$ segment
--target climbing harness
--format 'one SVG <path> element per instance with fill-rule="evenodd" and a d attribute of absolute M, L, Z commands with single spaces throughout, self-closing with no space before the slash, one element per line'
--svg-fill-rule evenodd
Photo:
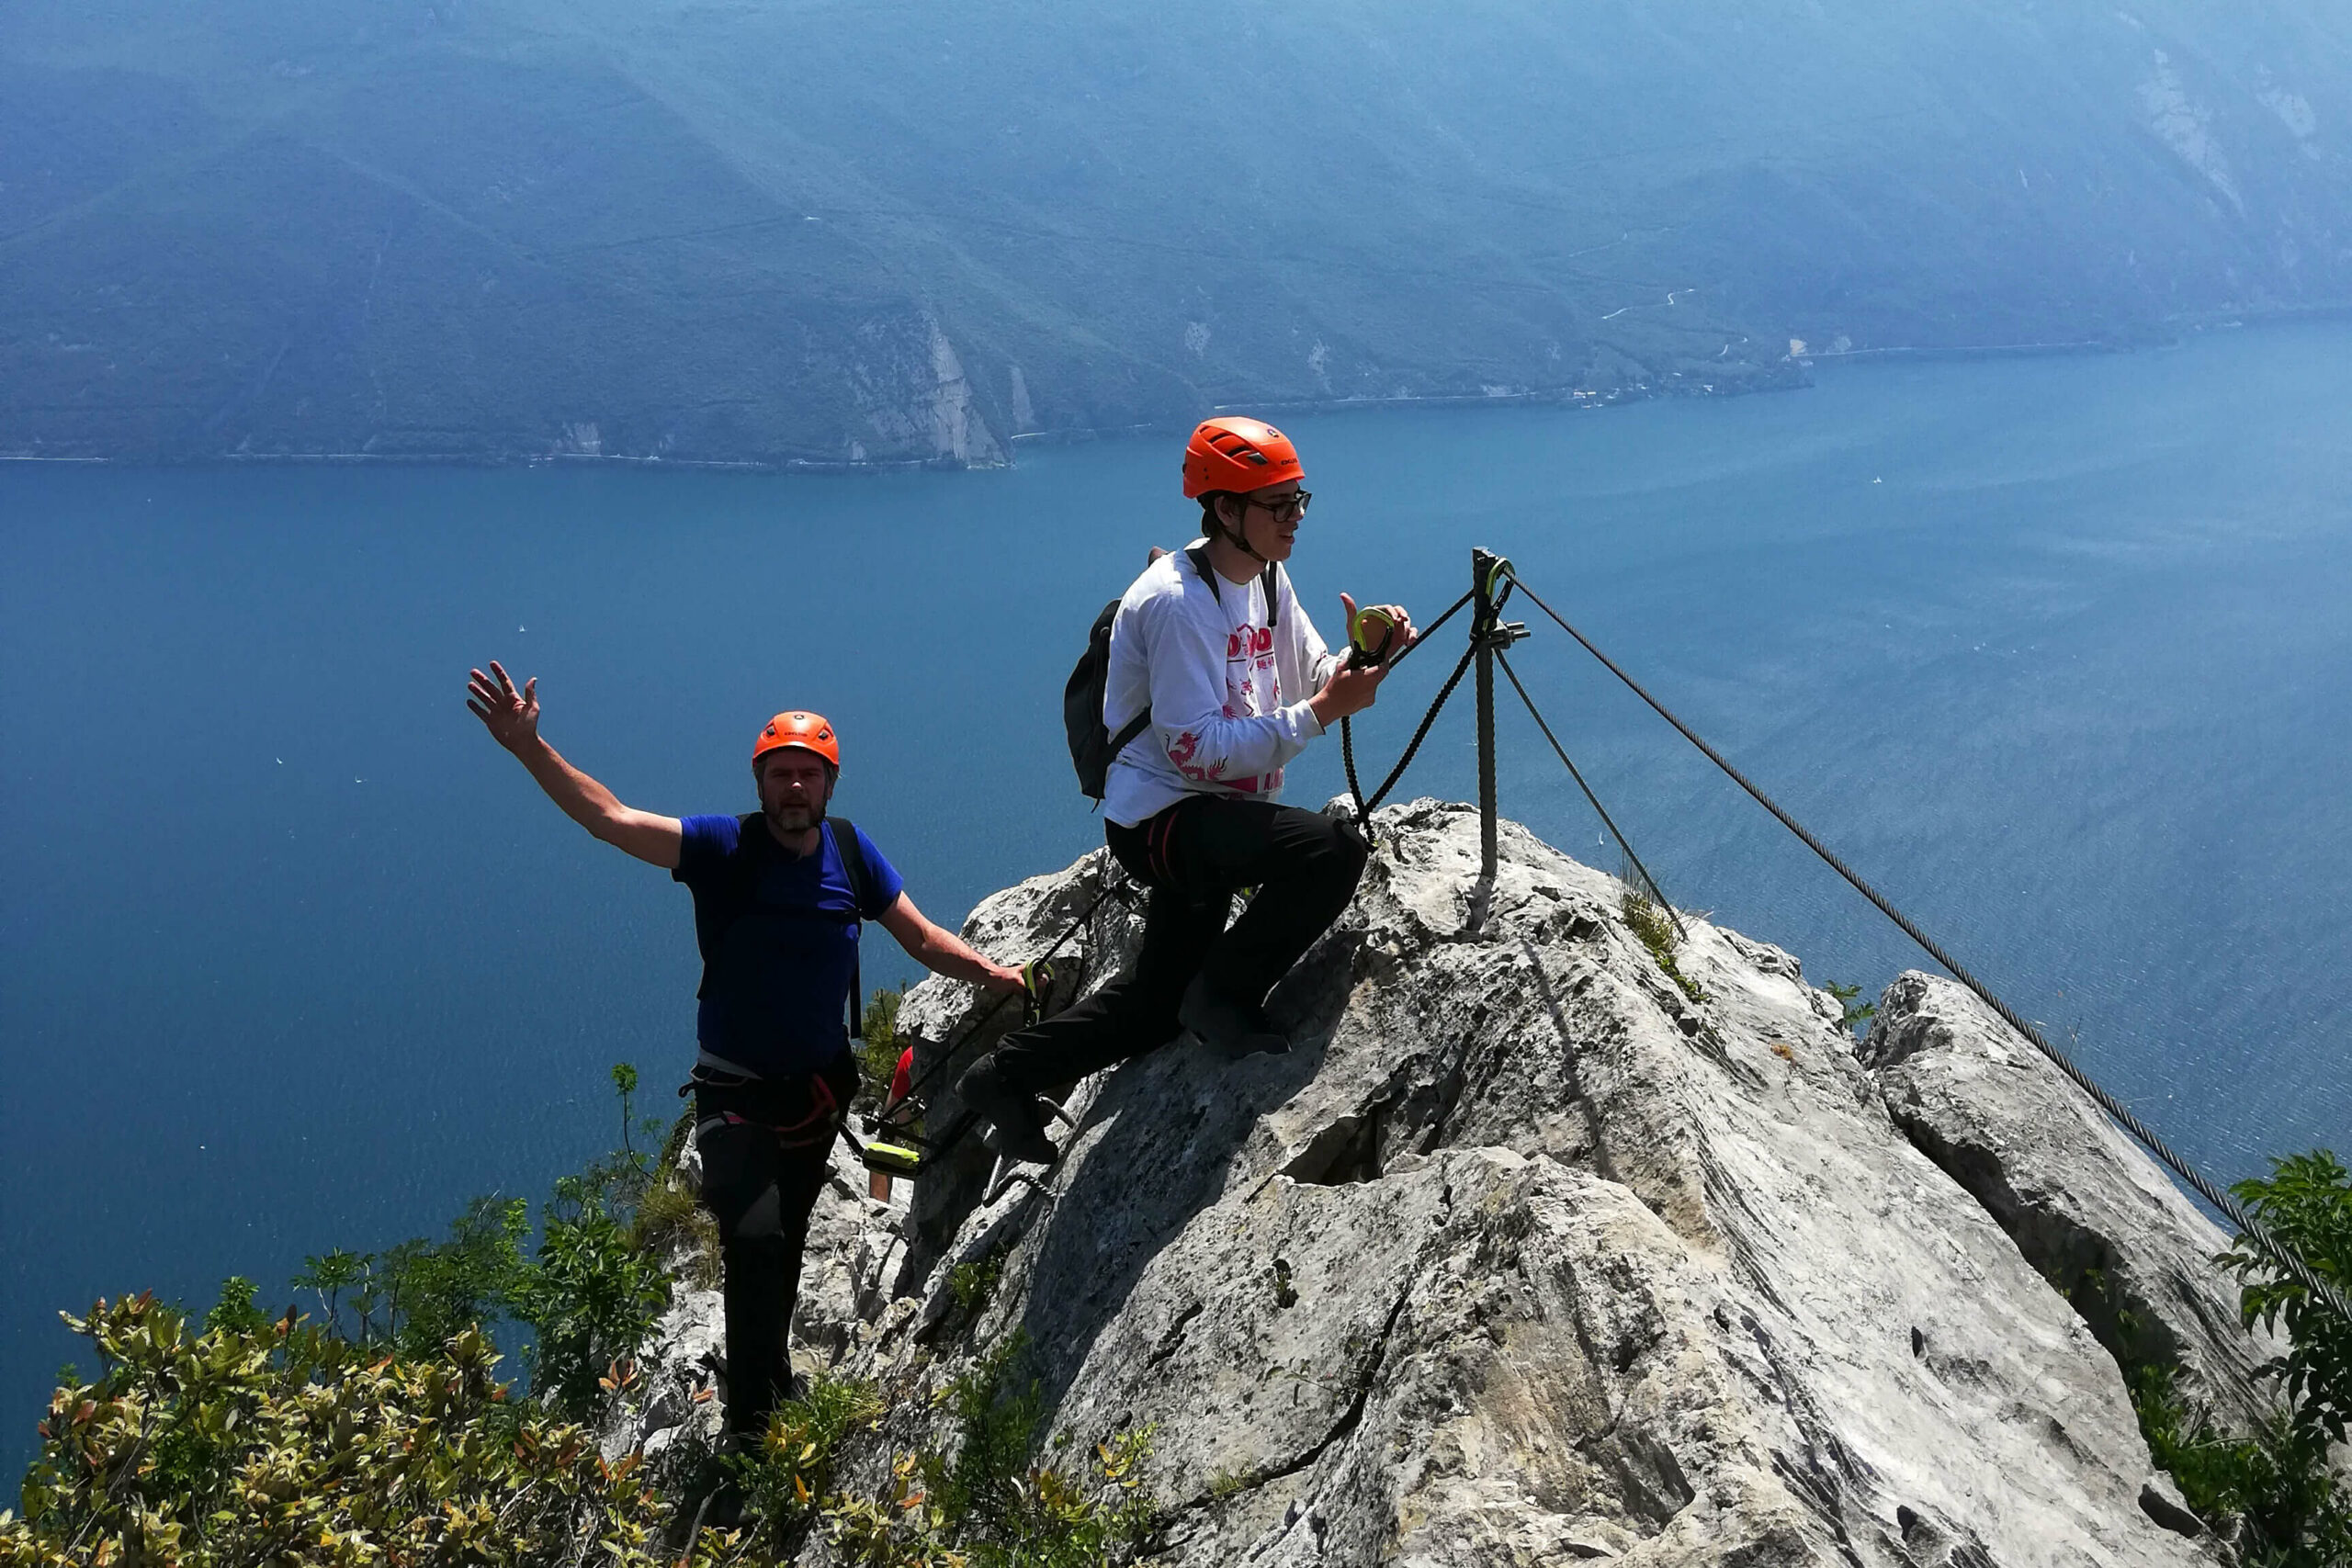
<path fill-rule="evenodd" d="M 809 1106 L 807 1114 L 785 1122 L 766 1122 L 732 1111 L 724 1111 L 697 1122 L 693 1132 L 696 1138 L 716 1126 L 752 1126 L 775 1134 L 780 1147 L 797 1149 L 831 1144 L 836 1128 L 846 1130 L 846 1114 L 821 1074 L 810 1074 L 808 1080 Z M 699 1087 L 723 1092 L 741 1091 L 755 1093 L 775 1088 L 771 1081 L 752 1076 L 725 1073 L 700 1063 L 678 1092 L 682 1098 Z"/>

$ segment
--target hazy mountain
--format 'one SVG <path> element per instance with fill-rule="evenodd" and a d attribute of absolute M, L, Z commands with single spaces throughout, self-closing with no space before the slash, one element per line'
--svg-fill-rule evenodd
<path fill-rule="evenodd" d="M 868 0 L 26 0 L 0 10 L 0 453 L 186 458 L 232 453 L 514 456 L 565 450 L 762 462 L 996 457 L 1011 434 L 1180 421 L 1216 403 L 1745 387 L 1799 378 L 1792 338 L 1815 350 L 2145 340 L 2179 317 L 2352 302 L 2352 9 L 2335 0 L 2072 5 L 2014 0 L 1772 0 L 1162 5 L 976 0 L 953 7 Z"/>

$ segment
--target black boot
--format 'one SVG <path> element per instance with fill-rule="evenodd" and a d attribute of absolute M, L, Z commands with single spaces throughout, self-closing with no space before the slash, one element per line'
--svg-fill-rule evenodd
<path fill-rule="evenodd" d="M 1256 1054 L 1277 1054 L 1289 1051 L 1290 1040 L 1275 1029 L 1260 1006 L 1237 1002 L 1215 994 L 1204 975 L 1193 977 L 1178 1008 L 1178 1021 L 1213 1051 L 1230 1060 Z"/>
<path fill-rule="evenodd" d="M 1006 1083 L 993 1055 L 984 1057 L 967 1071 L 956 1088 L 957 1096 L 967 1109 L 995 1126 L 997 1147 L 1010 1158 L 1026 1163 L 1052 1164 L 1058 1152 L 1046 1134 L 1044 1121 L 1037 1108 L 1037 1096 Z"/>

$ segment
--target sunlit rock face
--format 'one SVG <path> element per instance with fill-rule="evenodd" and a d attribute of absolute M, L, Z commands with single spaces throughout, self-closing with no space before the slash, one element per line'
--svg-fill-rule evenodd
<path fill-rule="evenodd" d="M 880 1477 L 893 1452 L 945 1438 L 932 1395 L 975 1358 L 1020 1336 L 1019 1365 L 1044 1396 L 1046 1459 L 1148 1424 L 1156 1432 L 1148 1483 L 1168 1520 L 1160 1555 L 1172 1563 L 1652 1564 L 2154 1565 L 2228 1561 L 2154 1473 L 2114 1358 L 2011 1235 L 2012 1219 L 1922 1151 L 1921 1081 L 1939 1047 L 1895 1047 L 1920 1014 L 1915 980 L 1898 982 L 1866 1062 L 1792 956 L 1690 916 L 1675 959 L 1690 995 L 1628 928 L 1619 885 L 1506 822 L 1494 885 L 1479 882 L 1477 818 L 1466 807 L 1423 800 L 1378 813 L 1375 852 L 1353 905 L 1269 1003 L 1293 1050 L 1227 1064 L 1185 1040 L 1072 1088 L 1061 1163 L 989 1192 L 989 1155 L 975 1142 L 937 1164 L 904 1211 L 871 1202 L 846 1177 L 826 1198 L 804 1356 L 880 1383 L 891 1414 L 842 1472 L 845 1485 Z M 2036 1145 L 2036 1184 L 2132 1202 L 2131 1257 L 2167 1259 L 2155 1278 L 2221 1299 L 2182 1262 L 2213 1244 L 2205 1224 L 2120 1139 L 2079 1135 Z M 965 934 L 1006 959 L 1040 953 L 1097 897 L 1106 870 L 1099 854 L 989 899 Z M 926 1068 L 941 1042 L 958 1043 L 944 1082 L 1003 1026 L 961 1040 L 979 1009 L 967 987 L 934 979 L 911 993 L 903 1018 Z M 1139 933 L 1136 908 L 1113 896 L 1069 947 L 1055 1006 L 1117 972 Z M 2003 1115 L 2072 1118 L 2074 1090 L 2050 1074 L 2020 1075 Z M 2242 1345 L 2197 1363 L 2209 1387 L 2250 1403 Z"/>

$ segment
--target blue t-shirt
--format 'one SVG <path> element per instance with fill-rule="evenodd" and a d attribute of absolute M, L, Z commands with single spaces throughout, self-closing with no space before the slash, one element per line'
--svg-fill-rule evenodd
<path fill-rule="evenodd" d="M 860 829 L 851 852 L 863 855 L 872 897 L 868 908 L 858 908 L 831 823 L 820 829 L 820 853 L 797 858 L 778 845 L 759 817 L 696 816 L 684 818 L 680 864 L 672 874 L 694 895 L 697 940 L 705 963 L 698 1017 L 698 1039 L 709 1052 L 765 1077 L 813 1071 L 827 1066 L 848 1048 L 845 1017 L 862 920 L 884 913 L 904 890 L 902 878 Z"/>

